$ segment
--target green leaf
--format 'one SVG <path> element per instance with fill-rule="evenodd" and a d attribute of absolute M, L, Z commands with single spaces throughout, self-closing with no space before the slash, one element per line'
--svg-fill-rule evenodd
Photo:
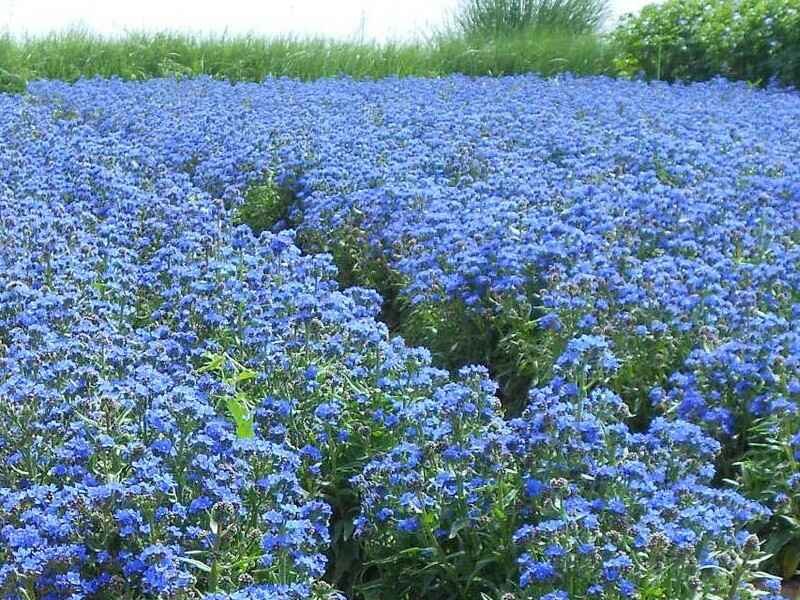
<path fill-rule="evenodd" d="M 347 519 L 344 524 L 343 533 L 343 539 L 348 540 L 352 537 L 355 527 L 353 519 Z"/>
<path fill-rule="evenodd" d="M 789 515 L 781 515 L 781 518 L 785 521 L 792 527 L 796 529 L 800 529 L 800 521 L 797 519 Z"/>
<path fill-rule="evenodd" d="M 234 378 L 234 383 L 236 384 L 256 378 L 258 374 L 255 371 L 247 369 L 248 370 L 243 370 L 237 373 Z"/>
<path fill-rule="evenodd" d="M 776 554 L 796 536 L 798 532 L 789 528 L 787 528 L 771 534 L 767 539 L 762 549 L 767 553 L 772 554 Z"/>
<path fill-rule="evenodd" d="M 206 363 L 198 369 L 198 372 L 203 373 L 213 371 L 222 371 L 224 368 L 225 360 L 225 356 L 221 354 L 216 354 L 208 353 L 205 355 Z"/>
<path fill-rule="evenodd" d="M 800 544 L 796 543 L 784 546 L 781 552 L 780 562 L 782 574 L 785 579 L 791 579 L 795 574 L 800 564 Z"/>
<path fill-rule="evenodd" d="M 449 533 L 449 539 L 453 539 L 457 537 L 460 531 L 469 525 L 469 519 L 463 518 L 454 522 L 451 527 Z"/>
<path fill-rule="evenodd" d="M 206 573 L 211 573 L 211 567 L 202 562 L 198 560 L 184 557 L 178 557 L 177 560 L 188 564 Z"/>
<path fill-rule="evenodd" d="M 241 400 L 240 395 L 236 397 L 230 398 L 225 402 L 228 410 L 235 423 L 237 435 L 240 439 L 249 439 L 255 436 L 253 421 L 249 409 L 245 403 Z"/>

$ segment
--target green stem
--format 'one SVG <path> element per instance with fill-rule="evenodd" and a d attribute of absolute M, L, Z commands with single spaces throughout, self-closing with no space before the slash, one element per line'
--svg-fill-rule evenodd
<path fill-rule="evenodd" d="M 209 575 L 208 589 L 209 593 L 214 593 L 217 591 L 219 583 L 219 553 L 221 542 L 221 531 L 215 534 L 215 539 L 212 551 L 212 562 Z"/>

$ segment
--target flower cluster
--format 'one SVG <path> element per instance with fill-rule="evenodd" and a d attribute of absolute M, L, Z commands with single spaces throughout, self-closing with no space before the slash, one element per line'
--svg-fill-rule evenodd
<path fill-rule="evenodd" d="M 737 441 L 775 437 L 771 452 L 798 451 L 798 174 L 797 97 L 717 82 L 684 88 L 595 79 L 533 78 L 270 82 L 234 85 L 210 80 L 35 82 L 24 96 L 0 96 L 0 199 L 0 598 L 279 598 L 334 597 L 339 583 L 365 596 L 389 590 L 429 598 L 510 593 L 529 598 L 614 597 L 756 597 L 758 543 L 747 532 L 768 514 L 764 508 L 714 483 L 714 462 Z M 381 321 L 394 300 L 402 317 L 421 324 L 436 350 L 465 348 L 476 322 L 510 360 L 502 366 L 537 382 L 521 417 L 507 421 L 487 369 L 473 366 L 454 374 L 438 367 L 427 349 L 410 347 Z M 799 496 L 795 461 L 780 462 L 777 490 L 756 473 L 769 455 L 750 455 L 748 493 L 791 516 Z M 361 278 L 393 296 L 339 284 Z M 248 202 L 257 187 L 269 219 Z M 297 196 L 288 210 L 273 185 Z"/>
<path fill-rule="evenodd" d="M 520 515 L 523 525 L 516 530 L 512 539 L 525 550 L 520 557 L 520 585 L 533 599 L 544 593 L 561 593 L 573 597 L 627 598 L 661 596 L 673 598 L 728 594 L 746 597 L 759 593 L 738 579 L 736 570 L 749 568 L 741 563 L 753 557 L 759 543 L 745 529 L 748 523 L 768 516 L 766 509 L 732 491 L 716 489 L 711 483 L 715 473 L 713 462 L 721 446 L 692 423 L 656 418 L 645 433 L 632 433 L 625 424 L 626 406 L 618 396 L 600 387 L 586 394 L 573 384 L 558 379 L 545 388 L 531 391 L 530 405 L 522 417 L 510 423 L 515 433 L 511 447 L 518 461 L 524 490 Z"/>
<path fill-rule="evenodd" d="M 800 378 L 797 332 L 799 291 L 800 137 L 793 124 L 800 114 L 798 95 L 781 89 L 757 90 L 719 80 L 689 86 L 595 79 L 518 77 L 497 80 L 363 84 L 370 112 L 342 110 L 334 117 L 308 168 L 295 184 L 299 230 L 308 247 L 329 250 L 356 281 L 373 285 L 379 272 L 402 333 L 430 347 L 441 364 L 452 366 L 487 360 L 516 403 L 524 406 L 526 383 L 543 386 L 563 370 L 557 361 L 575 339 L 606 338 L 620 364 L 605 384 L 630 406 L 637 429 L 645 427 L 659 414 L 675 415 L 701 425 L 725 445 L 718 464 L 726 477 L 739 475 L 739 460 L 768 443 L 782 457 L 797 433 L 795 384 Z M 771 502 L 775 492 L 762 476 L 750 480 L 752 497 Z M 791 461 L 778 470 L 784 495 L 793 490 L 797 465 Z M 358 124 L 358 145 L 335 132 Z M 781 505 L 794 520 L 796 502 Z"/>
<path fill-rule="evenodd" d="M 314 286 L 314 263 L 301 258 L 288 235 L 257 241 L 248 232 L 249 253 L 241 246 L 242 233 L 229 225 L 223 207 L 185 179 L 157 170 L 158 155 L 119 138 L 118 130 L 54 119 L 51 108 L 17 98 L 4 100 L 3 127 L 13 129 L 19 147 L 4 147 L 2 210 L 4 242 L 0 251 L 0 384 L 2 435 L 0 439 L 0 589 L 5 597 L 183 597 L 198 589 L 212 592 L 281 585 L 309 585 L 324 574 L 330 508 L 301 488 L 301 456 L 282 440 L 240 436 L 226 411 L 227 381 L 198 367 L 225 335 L 238 335 L 250 325 L 240 303 L 249 301 L 247 286 L 264 282 L 243 277 L 247 266 L 274 280 L 293 279 L 300 288 Z M 263 343 L 289 341 L 278 331 Z"/>
<path fill-rule="evenodd" d="M 410 597 L 448 597 L 439 586 L 445 586 L 459 597 L 502 592 L 523 598 L 767 597 L 753 577 L 752 566 L 758 562 L 758 539 L 746 528 L 767 518 L 769 510 L 731 490 L 717 489 L 713 483 L 720 444 L 691 422 L 656 418 L 645 433 L 633 433 L 626 424 L 629 409 L 619 396 L 601 387 L 582 386 L 560 378 L 531 393 L 528 407 L 521 417 L 504 422 L 477 391 L 458 400 L 456 416 L 446 410 L 417 417 L 418 426 L 408 426 L 405 440 L 370 463 L 354 480 L 362 495 L 361 533 L 374 557 L 389 568 L 380 589 Z M 575 361 L 576 347 L 607 348 L 600 339 L 576 343 L 560 362 Z M 593 357 L 576 361 L 577 374 L 588 372 Z M 437 427 L 425 427 L 432 417 Z"/>

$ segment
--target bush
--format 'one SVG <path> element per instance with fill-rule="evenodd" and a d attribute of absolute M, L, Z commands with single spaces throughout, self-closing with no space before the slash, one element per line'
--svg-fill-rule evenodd
<path fill-rule="evenodd" d="M 711 3 L 700 0 L 670 0 L 662 4 L 646 6 L 639 15 L 629 15 L 616 30 L 613 37 L 617 47 L 617 66 L 621 72 L 633 75 L 642 72 L 648 77 L 671 80 L 681 79 L 704 80 L 717 75 L 764 84 L 774 79 L 789 85 L 796 85 L 800 80 L 800 0 L 727 0 Z"/>
<path fill-rule="evenodd" d="M 596 31 L 604 19 L 608 5 L 607 0 L 468 0 L 462 7 L 456 18 L 456 24 L 464 34 L 481 36 L 498 37 L 522 30 L 557 30 L 575 33 L 587 33 Z"/>

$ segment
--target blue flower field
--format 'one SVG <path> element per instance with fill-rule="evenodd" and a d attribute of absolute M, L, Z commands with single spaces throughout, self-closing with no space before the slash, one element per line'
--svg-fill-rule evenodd
<path fill-rule="evenodd" d="M 800 565 L 800 94 L 718 80 L 688 85 L 563 76 L 548 79 L 527 75 L 497 78 L 268 80 L 259 84 L 196 79 L 38 81 L 19 95 L 0 95 L 0 597 L 4 600 L 419 600 L 778 600 Z"/>

